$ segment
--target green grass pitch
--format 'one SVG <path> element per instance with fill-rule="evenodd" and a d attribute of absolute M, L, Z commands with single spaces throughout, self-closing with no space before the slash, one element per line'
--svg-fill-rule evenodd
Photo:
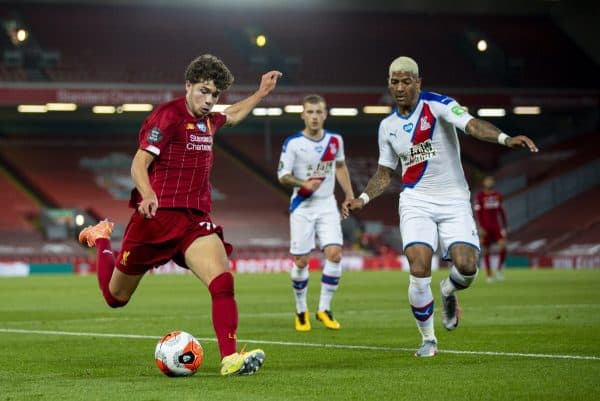
<path fill-rule="evenodd" d="M 433 287 L 436 300 L 436 330 L 440 352 L 435 358 L 417 359 L 412 355 L 420 339 L 407 303 L 408 274 L 390 271 L 345 273 L 332 307 L 343 328 L 339 332 L 327 331 L 312 317 L 313 331 L 299 334 L 293 330 L 293 299 L 288 274 L 236 275 L 236 291 L 240 314 L 239 345 L 264 348 L 267 358 L 264 368 L 255 376 L 222 378 L 218 374 L 219 357 L 210 320 L 210 298 L 207 291 L 194 276 L 146 276 L 128 307 L 114 311 L 104 305 L 94 277 L 60 276 L 38 276 L 0 279 L 0 401 L 29 400 L 224 400 L 345 400 L 600 400 L 600 270 L 511 270 L 507 271 L 507 281 L 487 284 L 481 275 L 473 287 L 459 295 L 464 315 L 456 332 L 445 332 L 440 323 L 439 282 L 447 273 L 435 273 Z M 188 378 L 169 378 L 161 374 L 152 361 L 157 338 L 172 330 L 187 330 L 200 339 L 206 355 L 198 374 Z M 315 309 L 320 286 L 318 274 L 312 274 L 309 286 L 309 305 Z"/>

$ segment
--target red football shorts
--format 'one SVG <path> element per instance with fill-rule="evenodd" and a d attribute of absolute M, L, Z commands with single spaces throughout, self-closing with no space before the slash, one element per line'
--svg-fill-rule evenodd
<path fill-rule="evenodd" d="M 137 212 L 134 212 L 125 230 L 121 250 L 118 256 L 116 266 L 121 272 L 132 275 L 143 274 L 149 270 L 167 263 L 171 259 L 180 266 L 186 268 L 184 254 L 188 247 L 199 237 L 206 236 L 216 233 L 222 241 L 228 256 L 234 248 L 224 240 L 222 228 L 213 224 L 209 215 L 197 210 L 185 209 L 159 209 L 152 219 L 146 219 Z"/>
<path fill-rule="evenodd" d="M 500 227 L 486 228 L 484 226 L 485 233 L 482 238 L 481 241 L 481 245 L 486 246 L 488 246 L 500 240 L 505 238 L 501 231 Z"/>

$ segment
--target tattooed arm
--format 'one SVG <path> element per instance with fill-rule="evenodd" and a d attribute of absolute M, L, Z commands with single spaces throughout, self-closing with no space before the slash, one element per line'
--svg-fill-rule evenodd
<path fill-rule="evenodd" d="M 384 193 L 385 189 L 389 186 L 394 171 L 387 167 L 380 165 L 379 164 L 376 173 L 370 179 L 364 192 L 368 195 L 370 200 L 372 200 L 377 197 Z M 361 207 L 364 206 L 363 200 L 359 198 L 361 201 Z"/>
<path fill-rule="evenodd" d="M 370 179 L 365 190 L 358 198 L 345 201 L 342 207 L 342 214 L 344 218 L 348 217 L 352 210 L 358 210 L 364 207 L 368 201 L 372 200 L 384 193 L 385 190 L 390 183 L 394 170 L 379 164 L 377 170 L 375 173 Z"/>
<path fill-rule="evenodd" d="M 467 124 L 465 129 L 466 133 L 480 140 L 490 142 L 497 142 L 511 148 L 527 148 L 532 152 L 537 152 L 538 149 L 533 141 L 526 136 L 519 136 L 511 137 L 502 132 L 501 130 L 492 124 L 484 120 L 472 118 Z"/>
<path fill-rule="evenodd" d="M 303 181 L 299 178 L 296 177 L 291 174 L 287 174 L 279 178 L 279 182 L 284 185 L 291 187 L 301 187 L 306 189 L 312 192 L 316 191 L 320 186 L 322 182 L 321 180 L 309 179 Z"/>

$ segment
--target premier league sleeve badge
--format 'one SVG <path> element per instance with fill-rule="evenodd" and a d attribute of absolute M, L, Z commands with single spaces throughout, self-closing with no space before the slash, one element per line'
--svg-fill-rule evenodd
<path fill-rule="evenodd" d="M 153 127 L 148 134 L 147 139 L 150 144 L 157 144 L 162 140 L 163 136 L 159 128 L 157 127 Z"/>

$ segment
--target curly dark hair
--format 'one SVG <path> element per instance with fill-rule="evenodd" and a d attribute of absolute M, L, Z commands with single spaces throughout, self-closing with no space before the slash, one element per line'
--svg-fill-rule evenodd
<path fill-rule="evenodd" d="M 225 90 L 230 87 L 234 80 L 233 74 L 231 72 L 222 60 L 210 54 L 205 54 L 198 57 L 191 62 L 186 69 L 185 74 L 185 80 L 190 82 L 193 84 L 209 80 L 213 81 L 216 87 L 220 90 Z"/>

